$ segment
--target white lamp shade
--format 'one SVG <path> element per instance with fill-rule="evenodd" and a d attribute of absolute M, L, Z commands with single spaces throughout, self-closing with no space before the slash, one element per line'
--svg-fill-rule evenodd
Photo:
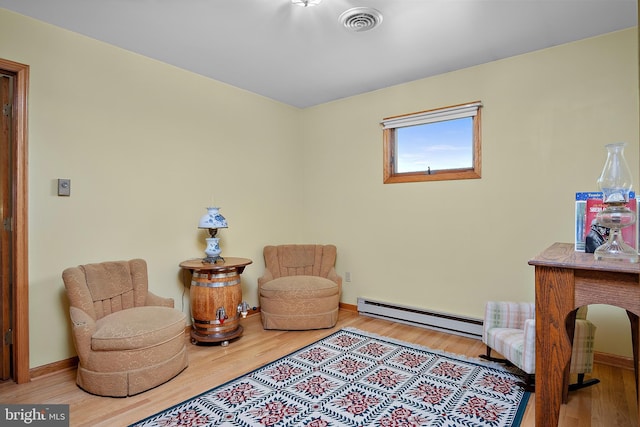
<path fill-rule="evenodd" d="M 208 207 L 206 214 L 202 216 L 199 222 L 198 228 L 211 229 L 224 228 L 228 227 L 226 219 L 218 212 L 220 208 L 216 207 Z"/>

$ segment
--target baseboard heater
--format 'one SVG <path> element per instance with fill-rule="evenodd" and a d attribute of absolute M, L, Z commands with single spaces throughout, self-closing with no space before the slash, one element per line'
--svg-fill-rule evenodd
<path fill-rule="evenodd" d="M 357 302 L 357 307 L 359 314 L 371 317 L 379 318 L 406 324 L 477 339 L 482 339 L 483 321 L 480 319 L 472 318 L 463 316 L 404 306 L 396 304 L 370 300 L 366 298 L 358 297 Z"/>

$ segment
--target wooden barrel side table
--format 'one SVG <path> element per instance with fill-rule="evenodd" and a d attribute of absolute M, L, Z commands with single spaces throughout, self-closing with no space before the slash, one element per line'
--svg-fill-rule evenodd
<path fill-rule="evenodd" d="M 221 261 L 214 263 L 206 263 L 199 259 L 184 261 L 179 264 L 181 268 L 191 272 L 190 302 L 192 323 L 191 334 L 192 345 L 202 342 L 214 343 L 219 341 L 224 346 L 228 345 L 229 340 L 241 336 L 243 329 L 239 322 L 242 303 L 241 281 L 240 276 L 246 266 L 252 263 L 251 259 L 228 257 Z"/>

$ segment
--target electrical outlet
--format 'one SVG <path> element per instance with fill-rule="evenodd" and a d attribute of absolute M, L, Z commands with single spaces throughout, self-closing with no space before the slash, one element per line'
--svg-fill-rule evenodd
<path fill-rule="evenodd" d="M 347 271 L 346 273 L 345 271 L 345 281 L 347 282 L 351 282 L 351 273 Z"/>

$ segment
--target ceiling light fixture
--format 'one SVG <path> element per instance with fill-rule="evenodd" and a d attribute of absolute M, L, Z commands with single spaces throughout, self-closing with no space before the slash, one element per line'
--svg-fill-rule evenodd
<path fill-rule="evenodd" d="M 344 12 L 340 15 L 339 20 L 344 27 L 352 31 L 359 32 L 367 31 L 373 29 L 381 23 L 383 18 L 382 14 L 378 10 L 367 7 L 355 7 Z"/>
<path fill-rule="evenodd" d="M 315 6 L 319 4 L 323 0 L 291 0 L 292 4 L 304 7 Z"/>

